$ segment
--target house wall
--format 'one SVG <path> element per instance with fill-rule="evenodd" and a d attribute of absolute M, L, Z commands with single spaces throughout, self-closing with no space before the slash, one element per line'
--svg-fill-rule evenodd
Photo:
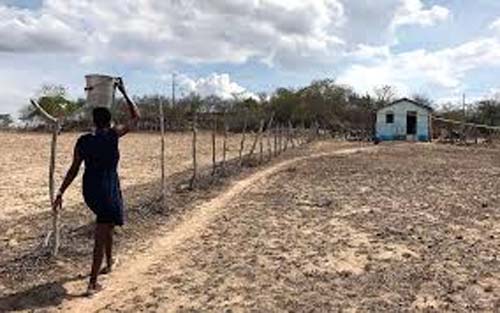
<path fill-rule="evenodd" d="M 376 133 L 377 138 L 382 141 L 393 140 L 405 140 L 407 133 L 407 111 L 413 111 L 417 112 L 417 136 L 418 140 L 423 141 L 429 140 L 429 111 L 426 109 L 409 102 L 403 101 L 382 109 L 377 112 Z M 386 124 L 386 114 L 393 112 L 394 116 L 394 123 L 390 124 Z"/>

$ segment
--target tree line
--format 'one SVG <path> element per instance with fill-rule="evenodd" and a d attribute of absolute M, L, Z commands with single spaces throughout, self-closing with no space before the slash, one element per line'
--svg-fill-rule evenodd
<path fill-rule="evenodd" d="M 184 130 L 189 128 L 196 114 L 199 129 L 214 127 L 213 119 L 224 119 L 231 131 L 240 131 L 245 128 L 250 129 L 258 129 L 261 120 L 273 116 L 274 121 L 278 124 L 309 127 L 313 124 L 337 134 L 361 134 L 368 137 L 372 135 L 375 122 L 375 112 L 395 99 L 397 93 L 394 87 L 384 86 L 375 89 L 373 95 L 356 93 L 350 86 L 338 84 L 332 79 L 313 80 L 308 86 L 297 88 L 279 88 L 270 94 L 260 94 L 258 99 L 251 98 L 243 99 L 236 95 L 231 99 L 223 99 L 216 96 L 202 97 L 196 94 L 189 94 L 179 98 L 175 103 L 171 103 L 171 99 L 163 95 L 146 95 L 133 97 L 142 112 L 142 118 L 139 128 L 143 130 L 159 130 L 159 104 L 163 103 L 165 112 L 165 122 L 167 130 Z M 70 100 L 65 88 L 57 85 L 48 85 L 42 87 L 37 98 L 41 106 L 49 113 L 62 119 L 64 127 L 69 130 L 85 130 L 91 126 L 90 111 L 84 99 Z M 450 105 L 441 107 L 436 113 L 447 118 L 481 124 L 496 126 L 500 125 L 500 96 L 493 99 L 478 101 L 467 110 L 466 114 L 459 108 Z M 20 111 L 20 120 L 34 127 L 44 127 L 44 123 L 35 109 L 28 105 Z M 115 121 L 120 122 L 127 117 L 123 100 L 119 97 L 111 108 Z M 413 100 L 435 107 L 435 103 L 424 95 L 413 95 Z M 4 126 L 12 123 L 10 116 L 0 116 L 0 125 Z"/>

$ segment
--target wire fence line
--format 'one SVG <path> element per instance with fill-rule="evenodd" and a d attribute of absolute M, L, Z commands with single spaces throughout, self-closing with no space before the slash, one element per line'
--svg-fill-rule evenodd
<path fill-rule="evenodd" d="M 266 163 L 289 149 L 294 149 L 325 135 L 362 140 L 370 139 L 373 134 L 373 127 L 357 128 L 349 128 L 342 132 L 334 132 L 318 121 L 295 118 L 285 119 L 271 110 L 245 106 L 203 110 L 193 105 L 182 111 L 170 109 L 168 102 L 157 99 L 155 112 L 151 110 L 137 125 L 137 130 L 144 132 L 160 132 L 162 141 L 158 143 L 159 164 L 158 175 L 151 178 L 160 181 L 158 188 L 161 192 L 161 199 L 165 200 L 166 180 L 166 173 L 169 166 L 167 158 L 169 148 L 165 146 L 165 137 L 174 132 L 191 133 L 190 154 L 186 156 L 186 162 L 190 163 L 190 178 L 186 188 L 193 190 L 206 173 L 200 161 L 207 152 L 199 150 L 200 140 L 204 140 L 204 147 L 209 141 L 211 162 L 209 176 L 229 175 L 229 163 L 240 169 L 247 166 L 256 166 Z M 460 142 L 489 142 L 500 137 L 500 128 L 433 117 L 433 137 L 443 141 Z M 57 135 L 62 127 L 63 131 L 80 129 L 88 126 L 88 121 L 64 121 L 64 123 L 47 118 L 52 133 L 53 143 L 51 150 L 49 186 L 51 200 L 54 196 L 54 162 L 57 146 Z M 61 241 L 59 237 L 61 220 L 59 208 L 53 208 L 53 216 L 51 228 L 44 242 L 51 245 L 53 255 L 56 255 Z M 228 136 L 238 136 L 237 155 L 229 154 Z M 210 133 L 209 137 L 199 135 L 201 131 Z M 222 141 L 222 149 L 216 145 Z M 123 117 L 117 116 L 118 124 Z"/>
<path fill-rule="evenodd" d="M 165 190 L 173 187 L 168 185 L 166 172 L 169 172 L 169 147 L 165 145 L 165 138 L 174 132 L 180 132 L 190 134 L 191 140 L 183 142 L 190 145 L 190 154 L 185 154 L 185 161 L 191 165 L 186 168 L 190 171 L 187 189 L 192 190 L 198 188 L 198 183 L 210 176 L 218 179 L 233 174 L 235 169 L 258 166 L 270 161 L 287 150 L 301 146 L 314 140 L 320 133 L 317 122 L 307 126 L 303 123 L 295 124 L 290 120 L 285 122 L 276 119 L 274 112 L 258 112 L 247 110 L 239 112 L 187 112 L 183 115 L 178 115 L 176 120 L 169 114 L 165 103 L 159 102 L 156 108 L 158 112 L 156 121 L 143 121 L 137 127 L 139 131 L 154 132 L 155 137 L 159 131 L 162 140 L 157 142 L 157 150 L 159 158 L 155 157 L 154 162 L 159 164 L 157 172 L 152 174 L 151 180 L 155 185 L 153 189 L 161 191 L 159 197 L 154 201 L 160 201 L 165 206 L 166 194 Z M 52 255 L 56 256 L 62 241 L 60 229 L 66 224 L 61 215 L 62 208 L 53 208 L 51 224 L 44 241 L 46 247 L 50 248 Z M 54 166 L 57 155 L 57 143 L 59 132 L 73 130 L 66 125 L 58 122 L 52 126 L 53 148 L 50 155 L 50 163 L 51 169 L 49 177 L 50 187 L 49 195 L 52 203 L 54 195 L 54 186 L 60 182 L 55 182 L 54 173 Z M 207 159 L 207 151 L 199 147 L 211 147 L 208 153 L 211 160 L 210 171 L 206 170 L 207 164 L 199 161 Z M 238 153 L 229 150 L 238 148 Z M 167 125 L 175 125 L 171 129 Z M 211 136 L 206 136 L 208 131 Z M 222 141 L 222 149 L 219 147 Z"/>
<path fill-rule="evenodd" d="M 437 116 L 432 116 L 432 137 L 439 142 L 463 144 L 478 144 L 485 143 L 489 144 L 500 141 L 500 127 L 473 123 L 444 118 Z"/>

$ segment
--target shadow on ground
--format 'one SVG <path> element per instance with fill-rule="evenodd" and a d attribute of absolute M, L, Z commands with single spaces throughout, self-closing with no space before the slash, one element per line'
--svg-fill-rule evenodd
<path fill-rule="evenodd" d="M 67 290 L 63 287 L 64 283 L 81 279 L 81 275 L 62 279 L 58 281 L 41 284 L 33 287 L 27 290 L 10 295 L 0 297 L 0 312 L 8 312 L 24 310 L 34 310 L 57 306 L 65 299 L 70 299 L 74 298 L 85 297 L 85 293 L 77 294 L 68 294 Z"/>

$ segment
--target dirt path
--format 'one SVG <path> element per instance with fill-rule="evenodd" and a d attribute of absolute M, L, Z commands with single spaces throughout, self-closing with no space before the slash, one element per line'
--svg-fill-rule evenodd
<path fill-rule="evenodd" d="M 223 213 L 232 200 L 256 185 L 261 184 L 272 175 L 306 159 L 335 155 L 353 154 L 358 152 L 377 149 L 373 147 L 364 147 L 339 150 L 338 151 L 317 153 L 309 156 L 298 157 L 278 163 L 236 183 L 225 192 L 208 202 L 201 205 L 190 213 L 179 226 L 152 242 L 146 250 L 137 254 L 134 258 L 123 263 L 103 283 L 105 289 L 91 299 L 79 297 L 87 282 L 81 281 L 68 283 L 64 286 L 68 291 L 69 300 L 65 300 L 57 309 L 67 312 L 95 312 L 106 308 L 109 303 L 120 303 L 122 298 L 127 297 L 127 292 L 131 290 L 140 294 L 140 289 L 148 286 L 152 277 L 147 273 L 160 262 L 166 258 L 173 262 L 183 263 L 182 255 L 177 255 L 176 248 L 179 244 L 196 239 L 205 227 Z M 175 267 L 175 264 L 169 263 L 170 268 Z"/>

